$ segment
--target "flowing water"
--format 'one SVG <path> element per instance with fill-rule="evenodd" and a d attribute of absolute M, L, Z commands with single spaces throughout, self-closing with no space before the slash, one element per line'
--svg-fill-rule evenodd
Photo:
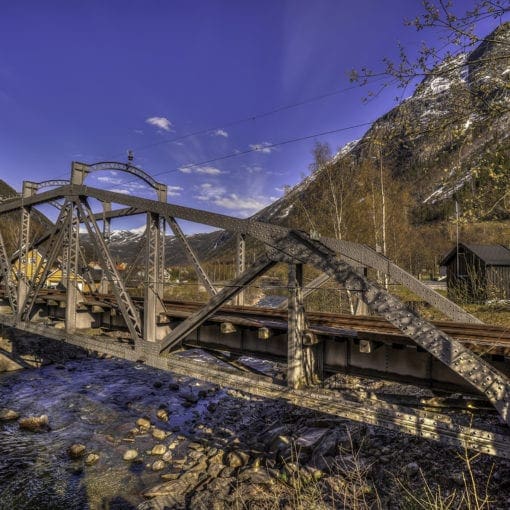
<path fill-rule="evenodd" d="M 17 421 L 0 423 L 0 509 L 38 509 L 135 508 L 143 499 L 143 490 L 160 482 L 159 474 L 152 471 L 144 462 L 128 463 L 121 458 L 126 450 L 135 446 L 129 443 L 129 433 L 138 418 L 146 416 L 160 428 L 174 434 L 184 434 L 198 423 L 208 404 L 222 397 L 223 391 L 189 378 L 173 378 L 171 374 L 120 360 L 86 358 L 78 361 L 70 361 L 63 365 L 52 365 L 37 369 L 0 374 L 0 408 L 10 408 L 20 413 L 21 417 L 47 414 L 51 430 L 37 433 L 21 430 Z M 75 443 L 85 444 L 88 452 L 100 453 L 100 461 L 91 466 L 85 466 L 83 459 L 73 460 L 69 457 L 68 447 Z M 139 451 L 151 448 L 155 440 L 148 434 L 137 439 L 135 448 Z M 187 406 L 182 393 L 197 394 L 200 390 L 202 397 L 194 406 Z M 168 422 L 158 421 L 154 415 L 161 405 L 169 410 L 170 418 Z"/>

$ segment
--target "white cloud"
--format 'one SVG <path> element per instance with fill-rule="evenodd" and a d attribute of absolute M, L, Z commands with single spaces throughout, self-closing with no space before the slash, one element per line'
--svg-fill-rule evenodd
<path fill-rule="evenodd" d="M 214 176 L 227 173 L 219 169 L 211 166 L 197 166 L 185 165 L 181 167 L 180 166 L 179 171 L 186 174 L 190 174 L 192 173 L 210 175 Z"/>
<path fill-rule="evenodd" d="M 229 135 L 227 131 L 223 129 L 217 129 L 212 133 L 213 135 L 222 137 L 227 138 L 229 137 Z"/>
<path fill-rule="evenodd" d="M 167 188 L 167 194 L 169 197 L 180 196 L 183 189 L 181 186 L 170 186 L 170 184 Z"/>
<path fill-rule="evenodd" d="M 276 150 L 276 148 L 269 142 L 261 142 L 263 143 L 255 144 L 251 144 L 249 145 L 250 149 L 266 154 L 270 154 L 272 152 Z"/>
<path fill-rule="evenodd" d="M 225 187 L 209 183 L 203 183 L 198 188 L 198 194 L 193 197 L 201 201 L 208 202 L 226 209 L 235 211 L 241 216 L 247 216 L 252 214 L 268 205 L 272 199 L 261 196 L 253 196 L 247 197 L 241 196 L 236 193 L 228 193 Z"/>
<path fill-rule="evenodd" d="M 111 184 L 119 184 L 122 182 L 121 179 L 113 177 L 107 176 L 101 176 L 97 177 L 97 179 L 98 181 Z"/>
<path fill-rule="evenodd" d="M 243 170 L 250 174 L 254 174 L 259 173 L 263 171 L 263 167 L 259 165 L 243 165 Z"/>
<path fill-rule="evenodd" d="M 172 124 L 166 117 L 158 117 L 157 116 L 153 117 L 147 118 L 145 122 L 149 124 L 160 128 L 166 131 L 170 131 Z"/>

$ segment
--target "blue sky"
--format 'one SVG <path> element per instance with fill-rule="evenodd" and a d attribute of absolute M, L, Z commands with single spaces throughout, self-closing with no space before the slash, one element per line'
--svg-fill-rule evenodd
<path fill-rule="evenodd" d="M 411 18 L 421 11 L 419 0 L 366 0 L 362 2 L 324 0 L 190 1 L 13 1 L 0 0 L 0 177 L 19 190 L 23 179 L 38 181 L 68 177 L 72 159 L 90 163 L 107 160 L 126 161 L 126 150 L 134 149 L 135 164 L 169 185 L 170 202 L 246 217 L 282 195 L 282 186 L 296 184 L 308 170 L 314 140 L 327 141 L 334 150 L 364 134 L 365 126 L 270 149 L 267 145 L 372 121 L 393 106 L 396 91 L 389 91 L 366 105 L 361 100 L 366 91 L 356 88 L 253 120 L 257 115 L 349 87 L 347 73 L 352 67 L 378 66 L 383 56 L 395 56 L 397 40 L 415 49 L 425 35 L 403 26 L 403 17 Z M 150 192 L 118 174 L 96 173 L 89 177 L 89 185 L 150 196 Z M 228 154 L 255 149 L 260 150 L 219 161 L 211 161 Z M 129 226 L 136 226 L 144 220 L 130 220 Z M 209 132 L 191 136 L 186 135 L 211 128 Z"/>

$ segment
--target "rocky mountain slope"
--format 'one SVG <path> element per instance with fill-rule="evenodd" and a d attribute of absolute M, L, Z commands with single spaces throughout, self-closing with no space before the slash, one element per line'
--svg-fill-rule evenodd
<path fill-rule="evenodd" d="M 311 207 L 310 196 L 314 200 L 321 195 L 329 201 L 326 174 L 331 171 L 336 182 L 347 165 L 383 165 L 385 170 L 401 182 L 410 186 L 415 208 L 427 210 L 457 194 L 457 198 L 476 189 L 478 195 L 489 192 L 483 187 L 491 183 L 482 180 L 491 169 L 499 172 L 508 161 L 510 106 L 510 23 L 504 23 L 469 55 L 462 54 L 438 66 L 433 74 L 425 78 L 417 87 L 414 94 L 377 120 L 360 140 L 350 143 L 338 152 L 328 164 L 324 165 L 294 188 L 285 196 L 256 215 L 260 219 L 289 222 L 297 209 Z M 509 218 L 509 208 L 497 207 L 487 212 L 479 202 L 476 214 L 481 219 Z M 500 180 L 507 175 L 501 173 Z"/>

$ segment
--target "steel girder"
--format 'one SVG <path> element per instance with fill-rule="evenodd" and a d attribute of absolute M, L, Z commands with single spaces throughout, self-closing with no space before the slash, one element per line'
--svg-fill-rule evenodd
<path fill-rule="evenodd" d="M 104 269 L 106 270 L 108 279 L 111 284 L 120 309 L 135 345 L 143 336 L 142 327 L 138 311 L 134 305 L 115 266 L 97 223 L 85 197 L 81 195 L 75 202 L 79 212 L 81 220 L 85 225 L 89 234 L 96 244 Z"/>
<path fill-rule="evenodd" d="M 236 233 L 236 277 L 240 276 L 244 272 L 246 268 L 246 236 L 241 233 Z M 239 306 L 244 306 L 245 302 L 245 294 L 242 290 L 236 297 L 236 304 Z"/>
<path fill-rule="evenodd" d="M 76 331 L 76 314 L 78 301 L 80 292 L 78 286 L 78 282 L 79 266 L 78 262 L 80 253 L 79 236 L 79 221 L 78 212 L 75 205 L 71 204 L 69 215 L 66 239 L 67 243 L 66 250 L 66 262 L 65 266 L 66 278 L 66 301 L 65 324 L 67 332 L 72 333 Z"/>
<path fill-rule="evenodd" d="M 467 381 L 475 388 L 487 397 L 507 424 L 510 424 L 510 381 L 490 364 L 462 345 L 410 310 L 394 296 L 356 271 L 347 263 L 337 258 L 336 254 L 319 241 L 313 240 L 303 232 L 291 231 L 287 237 L 279 243 L 279 250 L 274 250 L 272 256 L 281 261 L 292 263 L 297 260 L 311 265 L 327 273 L 348 290 L 357 291 L 370 310 L 384 317 L 421 347 Z"/>
<path fill-rule="evenodd" d="M 273 225 L 250 220 L 242 220 L 212 213 L 81 186 L 70 186 L 0 204 L 0 213 L 16 209 L 28 208 L 39 203 L 76 194 L 93 197 L 103 201 L 111 201 L 156 214 L 171 216 L 211 225 L 238 233 L 248 234 L 270 245 L 277 243 L 277 249 L 269 256 L 263 256 L 258 263 L 232 282 L 233 286 L 224 289 L 211 299 L 205 307 L 182 323 L 163 341 L 162 352 L 172 347 L 196 327 L 204 322 L 211 313 L 242 290 L 235 285 L 244 286 L 279 261 L 290 263 L 307 263 L 327 273 L 347 289 L 359 292 L 370 309 L 382 315 L 416 343 L 434 356 L 475 387 L 491 401 L 506 422 L 510 421 L 509 403 L 510 387 L 508 379 L 486 362 L 410 311 L 394 297 L 356 272 L 345 260 L 353 261 L 383 271 L 397 281 L 403 281 L 413 292 L 413 277 L 378 254 L 363 246 L 327 239 L 315 241 L 304 234 Z M 455 318 L 469 320 L 469 314 L 458 311 L 453 303 L 438 298 L 436 306 Z M 89 208 L 86 215 L 81 213 L 89 229 L 95 221 Z M 437 294 L 421 286 L 417 293 L 430 298 L 429 292 Z M 130 322 L 128 313 L 127 323 L 132 331 L 134 321 Z M 118 296 L 119 304 L 124 299 Z M 340 259 L 336 257 L 340 251 Z"/>
<path fill-rule="evenodd" d="M 161 353 L 172 349 L 186 338 L 186 336 L 192 332 L 202 324 L 217 310 L 228 301 L 234 297 L 259 276 L 274 266 L 277 262 L 269 258 L 264 254 L 249 268 L 245 272 L 235 279 L 210 299 L 206 305 L 181 323 L 170 333 L 163 339 L 161 347 Z"/>
<path fill-rule="evenodd" d="M 46 261 L 41 257 L 38 265 L 34 272 L 32 280 L 29 283 L 26 298 L 22 301 L 18 300 L 18 312 L 17 316 L 18 320 L 28 321 L 32 310 L 39 292 L 46 282 L 46 280 L 57 258 L 58 254 L 62 249 L 64 238 L 66 234 L 66 224 L 72 204 L 68 200 L 62 207 L 49 239 L 49 243 Z"/>
<path fill-rule="evenodd" d="M 126 205 L 128 208 L 116 213 L 115 217 L 128 214 L 138 214 L 142 212 L 150 212 L 212 226 L 233 232 L 249 235 L 263 242 L 270 242 L 283 237 L 288 233 L 289 229 L 276 225 L 249 219 L 244 220 L 216 213 L 131 196 L 81 185 L 72 185 L 41 193 L 24 199 L 25 206 L 36 205 L 57 198 L 64 198 L 72 194 L 92 197 L 102 201 Z M 321 238 L 321 242 L 337 253 L 341 259 L 351 264 L 369 267 L 385 273 L 394 281 L 403 285 L 453 320 L 471 323 L 480 323 L 481 321 L 467 312 L 457 305 L 428 287 L 385 257 L 366 246 L 351 242 L 327 238 Z M 21 199 L 16 199 L 0 205 L 0 213 L 19 209 L 21 205 Z"/>
<path fill-rule="evenodd" d="M 0 269 L 2 277 L 5 283 L 6 288 L 8 295 L 9 303 L 13 312 L 16 313 L 17 309 L 17 289 L 12 277 L 12 271 L 10 262 L 7 256 L 7 252 L 1 231 L 0 232 Z"/>
<path fill-rule="evenodd" d="M 204 286 L 209 295 L 214 296 L 217 292 L 213 284 L 205 271 L 202 267 L 198 258 L 185 236 L 182 230 L 173 216 L 166 216 L 166 220 L 175 236 L 179 241 L 184 250 L 188 260 L 193 267 L 199 280 Z"/>
<path fill-rule="evenodd" d="M 164 232 L 165 228 L 164 219 L 157 214 L 149 213 L 147 215 L 146 240 L 146 264 L 145 277 L 144 316 L 144 331 L 143 338 L 148 341 L 157 341 L 157 316 L 164 310 L 163 299 L 164 245 Z"/>

